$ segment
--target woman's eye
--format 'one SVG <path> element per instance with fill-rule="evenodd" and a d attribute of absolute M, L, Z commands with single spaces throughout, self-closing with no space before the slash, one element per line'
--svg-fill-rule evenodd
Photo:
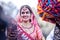
<path fill-rule="evenodd" d="M 26 12 L 27 15 L 29 12 Z"/>
<path fill-rule="evenodd" d="M 23 15 L 25 12 L 22 12 Z"/>

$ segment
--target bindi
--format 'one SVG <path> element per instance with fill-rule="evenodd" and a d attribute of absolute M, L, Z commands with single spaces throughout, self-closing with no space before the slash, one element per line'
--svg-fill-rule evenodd
<path fill-rule="evenodd" d="M 23 8 L 23 11 L 26 11 L 27 9 L 28 8 Z"/>

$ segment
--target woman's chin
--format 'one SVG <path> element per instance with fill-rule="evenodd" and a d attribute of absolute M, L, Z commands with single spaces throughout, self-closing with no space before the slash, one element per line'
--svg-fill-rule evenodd
<path fill-rule="evenodd" d="M 25 21 L 26 21 L 26 22 L 30 20 L 26 19 L 22 20 Z"/>

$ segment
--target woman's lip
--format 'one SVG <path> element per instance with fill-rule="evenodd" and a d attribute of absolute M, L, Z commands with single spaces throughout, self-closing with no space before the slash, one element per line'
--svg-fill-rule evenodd
<path fill-rule="evenodd" d="M 23 18 L 28 18 L 28 16 L 23 16 Z"/>

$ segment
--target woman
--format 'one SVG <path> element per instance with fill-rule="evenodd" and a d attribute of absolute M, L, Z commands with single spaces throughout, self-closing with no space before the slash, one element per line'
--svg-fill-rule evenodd
<path fill-rule="evenodd" d="M 19 37 L 16 39 L 21 40 L 43 40 L 43 36 L 41 30 L 38 25 L 34 15 L 31 9 L 28 5 L 25 5 L 21 7 L 20 12 L 17 16 L 18 21 L 17 19 L 18 27 L 17 26 L 18 34 L 17 36 Z"/>

